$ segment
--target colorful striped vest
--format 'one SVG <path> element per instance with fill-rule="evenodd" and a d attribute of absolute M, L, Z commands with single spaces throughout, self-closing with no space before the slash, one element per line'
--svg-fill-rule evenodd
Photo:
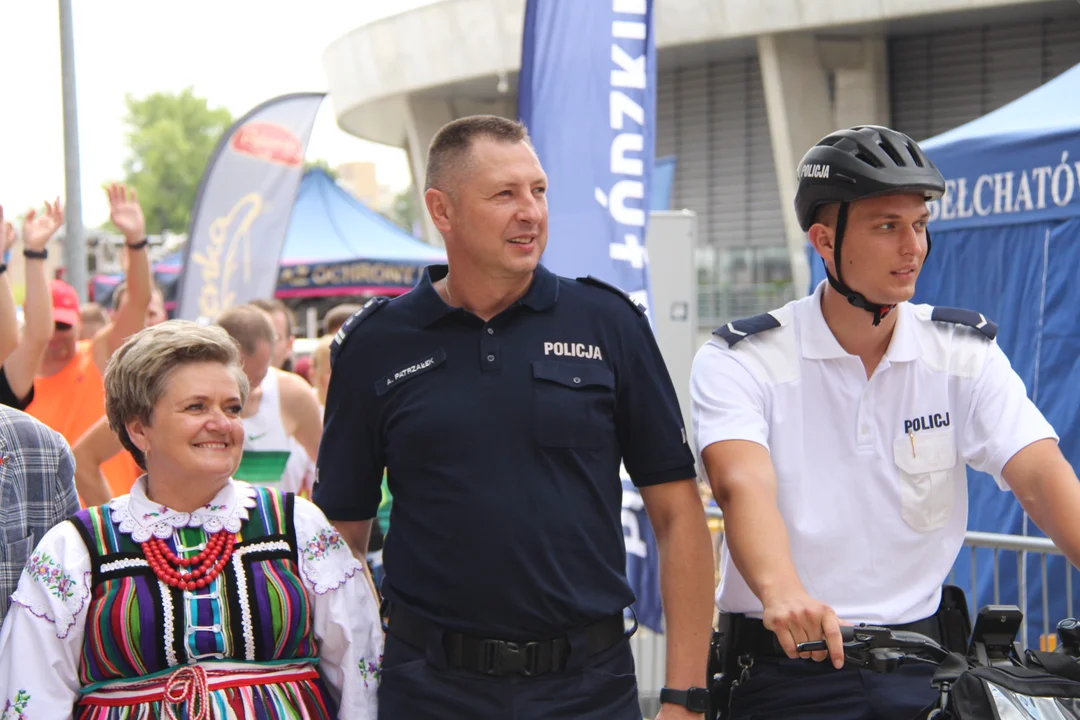
<path fill-rule="evenodd" d="M 312 630 L 312 610 L 300 577 L 293 514 L 293 495 L 256 487 L 256 506 L 242 525 L 232 558 L 218 578 L 204 589 L 185 592 L 161 583 L 147 564 L 139 544 L 118 530 L 107 506 L 80 511 L 72 519 L 90 552 L 92 565 L 92 590 L 78 675 L 84 686 L 106 681 L 141 677 L 195 661 L 226 660 L 256 662 L 314 659 L 318 653 Z M 175 531 L 180 543 L 168 540 L 171 550 L 182 556 L 194 554 L 208 539 L 202 528 L 183 528 Z"/>

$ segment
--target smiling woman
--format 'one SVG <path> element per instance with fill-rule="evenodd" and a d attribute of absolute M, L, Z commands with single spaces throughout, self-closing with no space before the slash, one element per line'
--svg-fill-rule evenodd
<path fill-rule="evenodd" d="M 146 474 L 124 495 L 103 506 L 83 510 L 45 535 L 24 571 L 0 637 L 0 698 L 21 697 L 29 716 L 110 719 L 134 717 L 232 717 L 232 709 L 245 708 L 244 717 L 374 718 L 382 633 L 370 576 L 316 507 L 298 497 L 232 480 L 244 447 L 240 413 L 250 388 L 237 345 L 223 328 L 173 320 L 138 332 L 113 355 L 104 377 L 108 423 Z"/>

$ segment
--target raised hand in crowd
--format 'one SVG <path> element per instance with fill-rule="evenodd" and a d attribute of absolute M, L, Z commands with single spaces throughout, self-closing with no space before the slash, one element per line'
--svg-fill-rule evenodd
<path fill-rule="evenodd" d="M 110 219 L 125 238 L 124 266 L 125 270 L 125 292 L 123 301 L 115 313 L 112 322 L 95 337 L 94 359 L 103 374 L 110 355 L 130 336 L 144 327 L 148 308 L 151 301 L 152 287 L 150 263 L 146 249 L 146 221 L 135 190 L 122 183 L 113 183 L 105 188 L 110 206 Z"/>
<path fill-rule="evenodd" d="M 25 270 L 24 328 L 15 351 L 8 356 L 3 365 L 3 382 L 0 387 L 5 403 L 25 409 L 33 399 L 34 377 L 40 370 L 41 363 L 55 330 L 51 291 L 45 264 L 48 243 L 64 223 L 65 215 L 58 196 L 52 203 L 45 202 L 44 211 L 39 214 L 36 209 L 30 209 L 24 217 L 22 227 L 23 251 Z M 11 248 L 10 240 L 15 234 L 12 228 L 6 250 Z"/>
<path fill-rule="evenodd" d="M 143 212 L 137 198 L 137 192 L 121 183 L 115 183 L 105 188 L 110 204 L 110 220 L 124 236 L 128 245 L 137 244 L 145 238 L 145 232 L 146 224 Z"/>
<path fill-rule="evenodd" d="M 23 225 L 23 237 L 24 249 L 33 252 L 41 252 L 45 250 L 46 245 L 64 223 L 65 216 L 58 196 L 53 203 L 45 202 L 45 210 L 42 214 L 38 215 L 36 210 L 32 209 L 28 211 L 24 218 Z"/>

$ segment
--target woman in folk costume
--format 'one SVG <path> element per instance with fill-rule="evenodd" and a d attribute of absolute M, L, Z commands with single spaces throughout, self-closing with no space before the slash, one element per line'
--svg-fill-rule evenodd
<path fill-rule="evenodd" d="M 136 333 L 115 353 L 105 375 L 108 422 L 145 472 L 129 494 L 81 512 L 50 530 L 35 549 L 20 579 L 0 640 L 0 715 L 30 720 L 179 718 L 184 720 L 239 718 L 374 719 L 382 638 L 376 598 L 368 575 L 318 508 L 303 499 L 231 480 L 244 446 L 240 412 L 249 390 L 236 346 L 223 329 L 174 320 Z"/>

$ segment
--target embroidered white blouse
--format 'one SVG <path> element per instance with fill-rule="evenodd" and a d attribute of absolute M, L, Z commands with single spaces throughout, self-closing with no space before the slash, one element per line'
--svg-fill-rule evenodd
<path fill-rule="evenodd" d="M 51 529 L 36 547 L 11 598 L 12 605 L 0 632 L 0 718 L 19 717 L 36 720 L 70 717 L 80 689 L 78 663 L 83 644 L 90 590 L 91 558 L 83 540 L 71 522 L 62 522 Z M 376 695 L 383 642 L 376 592 L 366 571 L 315 504 L 298 497 L 293 505 L 300 574 L 312 608 L 313 628 L 318 644 L 320 674 L 339 707 L 341 720 L 375 720 L 377 712 Z M 152 502 L 146 495 L 145 476 L 135 483 L 130 494 L 113 499 L 109 505 L 112 520 L 137 543 L 154 536 L 168 540 L 177 528 L 202 527 L 208 534 L 224 529 L 236 533 L 256 503 L 254 490 L 246 483 L 231 480 L 209 504 L 190 513 L 175 511 Z M 146 562 L 141 560 L 121 560 L 121 564 Z"/>

